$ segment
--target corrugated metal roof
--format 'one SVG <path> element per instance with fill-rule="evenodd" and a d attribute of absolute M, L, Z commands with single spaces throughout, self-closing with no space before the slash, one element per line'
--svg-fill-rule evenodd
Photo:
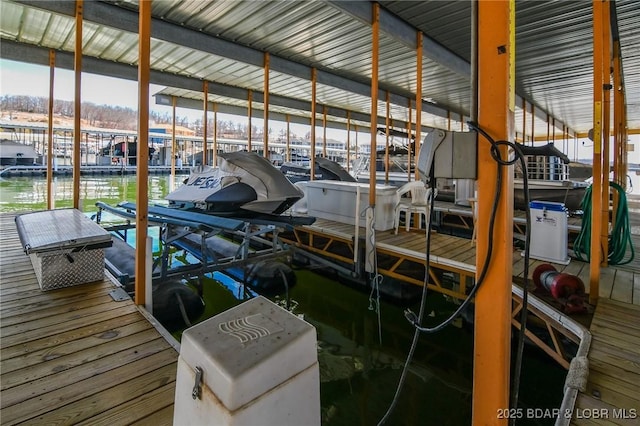
<path fill-rule="evenodd" d="M 371 28 L 367 2 L 320 2 L 163 0 L 152 3 L 153 27 L 163 27 L 152 40 L 151 68 L 171 74 L 219 83 L 232 87 L 262 91 L 264 75 L 260 54 L 268 51 L 279 65 L 270 71 L 270 93 L 309 102 L 311 97 L 310 66 L 324 73 L 317 86 L 317 103 L 368 115 L 371 103 L 366 89 L 371 77 Z M 423 62 L 423 98 L 433 102 L 440 116 L 423 113 L 422 125 L 447 127 L 446 110 L 453 111 L 453 117 L 468 113 L 471 97 L 468 71 L 470 36 L 470 3 L 461 1 L 443 2 L 382 1 L 386 21 L 380 33 L 379 87 L 392 93 L 392 117 L 408 120 L 408 103 L 416 91 L 415 27 L 421 30 L 430 42 L 439 42 L 441 51 L 435 55 L 427 49 Z M 529 100 L 578 131 L 589 130 L 592 119 L 591 2 L 541 1 L 518 1 L 516 5 L 516 67 L 518 92 Z M 74 2 L 3 1 L 0 6 L 0 33 L 3 39 L 70 52 L 74 49 Z M 132 65 L 137 64 L 137 29 L 134 24 L 137 1 L 86 2 L 82 52 L 87 56 Z M 623 52 L 630 127 L 640 128 L 640 69 L 638 24 L 640 13 L 635 0 L 618 0 L 617 7 Z M 382 96 L 377 112 L 384 117 L 386 108 Z M 515 126 L 521 127 L 521 112 Z M 238 100 L 228 99 L 230 105 Z"/>

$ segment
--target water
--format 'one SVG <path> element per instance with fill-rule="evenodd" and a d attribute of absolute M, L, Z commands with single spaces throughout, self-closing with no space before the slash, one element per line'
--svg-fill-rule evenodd
<path fill-rule="evenodd" d="M 415 304 L 407 305 L 381 300 L 380 325 L 376 312 L 370 309 L 369 293 L 340 284 L 336 279 L 307 270 L 298 270 L 297 283 L 290 291 L 290 298 L 298 304 L 295 312 L 303 315 L 318 330 L 322 416 L 324 425 L 373 425 L 383 416 L 393 397 L 413 337 L 413 328 L 404 318 L 403 309 L 409 307 L 416 313 L 420 308 Z M 471 326 L 457 328 L 451 326 L 436 335 L 422 335 L 399 402 L 387 425 L 466 425 L 471 423 L 473 334 Z M 521 408 L 557 408 L 561 403 L 565 371 L 537 349 L 526 345 L 520 394 Z M 16 212 L 46 209 L 46 179 L 25 177 L 0 180 L 0 212 Z M 114 205 L 124 200 L 135 201 L 135 176 L 83 177 L 80 185 L 84 211 L 88 214 L 96 211 L 95 202 L 101 201 Z M 207 303 L 204 317 L 209 317 L 240 303 L 243 288 L 234 283 L 221 284 L 222 277 L 217 276 L 218 280 L 205 279 L 205 299 Z M 428 296 L 425 325 L 434 325 L 449 315 L 456 307 L 434 292 Z M 72 206 L 72 178 L 56 178 L 56 207 Z M 160 203 L 169 189 L 169 176 L 149 176 L 150 200 Z M 529 419 L 518 424 L 553 424 L 553 419 L 539 420 Z M 379 331 L 383 337 L 380 344 Z"/>

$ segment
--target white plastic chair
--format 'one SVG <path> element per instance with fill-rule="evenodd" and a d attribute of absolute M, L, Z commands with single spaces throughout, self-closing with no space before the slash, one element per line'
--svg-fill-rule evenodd
<path fill-rule="evenodd" d="M 430 225 L 429 220 L 430 200 L 431 188 L 427 188 L 422 181 L 413 181 L 405 184 L 396 190 L 396 201 L 394 222 L 395 232 L 397 235 L 399 226 L 401 212 L 405 212 L 405 229 L 409 232 L 411 215 L 416 214 L 420 214 L 420 226 L 422 226 L 422 217 L 424 214 L 424 221 L 426 232 L 429 232 Z M 410 194 L 410 198 L 403 195 Z"/>

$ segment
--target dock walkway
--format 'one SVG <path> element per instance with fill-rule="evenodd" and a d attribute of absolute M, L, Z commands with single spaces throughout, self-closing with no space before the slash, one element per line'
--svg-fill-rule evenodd
<path fill-rule="evenodd" d="M 22 250 L 15 226 L 14 215 L 2 214 L 0 220 L 0 416 L 3 425 L 26 424 L 77 424 L 106 425 L 139 423 L 161 425 L 172 423 L 178 352 L 130 300 L 114 301 L 108 293 L 116 287 L 106 276 L 104 281 L 44 292 L 40 290 L 31 262 Z"/>

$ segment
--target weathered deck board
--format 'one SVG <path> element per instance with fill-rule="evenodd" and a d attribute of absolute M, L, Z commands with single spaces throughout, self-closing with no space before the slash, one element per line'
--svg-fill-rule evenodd
<path fill-rule="evenodd" d="M 579 396 L 574 413 L 573 424 L 579 425 L 596 424 L 640 425 L 640 306 L 601 297 L 595 312 L 591 328 L 593 339 L 589 354 L 590 368 L 586 393 Z M 594 410 L 599 410 L 608 417 L 601 419 L 591 419 L 579 418 L 580 414 L 588 414 Z"/>
<path fill-rule="evenodd" d="M 43 292 L 39 288 L 30 260 L 22 251 L 12 215 L 0 215 L 0 416 L 3 425 L 43 423 L 52 424 L 115 424 L 132 423 L 160 425 L 172 423 L 176 365 L 178 354 L 174 348 L 129 300 L 116 303 L 108 294 L 115 286 L 108 280 Z"/>

